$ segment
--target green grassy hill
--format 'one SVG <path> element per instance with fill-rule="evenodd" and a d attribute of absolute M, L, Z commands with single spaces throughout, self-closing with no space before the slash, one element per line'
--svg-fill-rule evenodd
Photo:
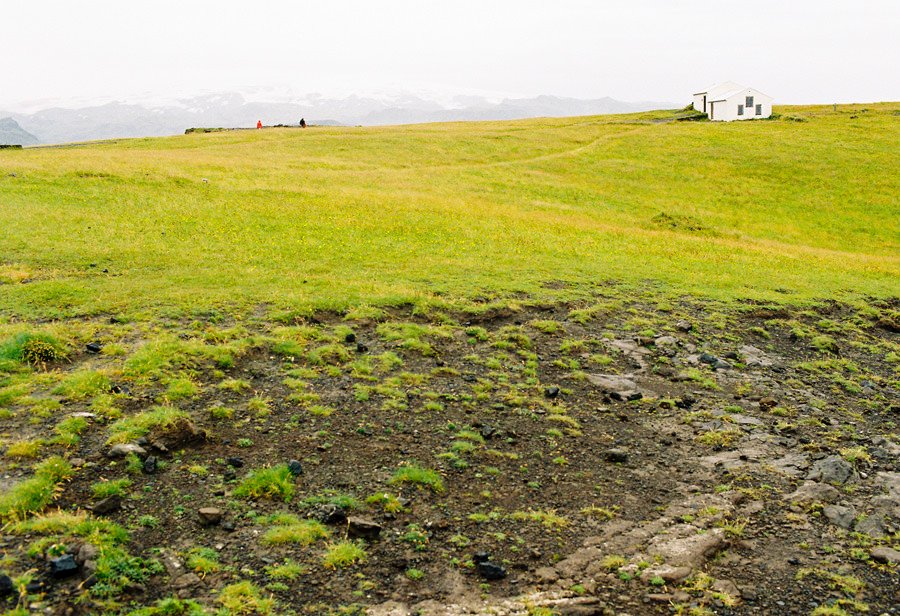
<path fill-rule="evenodd" d="M 563 119 L 367 128 L 245 131 L 99 143 L 0 153 L 0 283 L 30 282 L 0 286 L 0 311 L 21 314 L 84 314 L 149 306 L 276 305 L 329 307 L 423 299 L 439 294 L 464 298 L 493 293 L 557 294 L 546 283 L 568 283 L 566 294 L 608 279 L 632 285 L 655 280 L 672 293 L 795 301 L 849 294 L 896 295 L 900 276 L 900 176 L 893 167 L 900 153 L 900 103 L 859 106 L 782 108 L 780 120 L 742 123 L 670 122 L 671 112 Z"/>

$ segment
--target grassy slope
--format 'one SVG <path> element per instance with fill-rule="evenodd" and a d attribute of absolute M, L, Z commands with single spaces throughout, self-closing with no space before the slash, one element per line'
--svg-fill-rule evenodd
<path fill-rule="evenodd" d="M 633 283 L 654 279 L 670 291 L 726 297 L 809 299 L 852 293 L 896 296 L 900 277 L 900 176 L 893 165 L 900 154 L 900 103 L 844 107 L 836 114 L 824 107 L 780 109 L 810 120 L 733 123 L 651 123 L 669 113 L 542 120 L 370 128 L 248 131 L 102 143 L 63 148 L 0 152 L 0 282 L 31 278 L 33 283 L 0 285 L 0 311 L 28 316 L 136 309 L 151 305 L 206 306 L 224 303 L 334 306 L 421 298 L 436 292 L 467 298 L 486 291 L 546 293 L 541 283 L 563 280 L 581 285 L 612 279 Z M 660 212 L 700 231 L 653 221 Z"/>

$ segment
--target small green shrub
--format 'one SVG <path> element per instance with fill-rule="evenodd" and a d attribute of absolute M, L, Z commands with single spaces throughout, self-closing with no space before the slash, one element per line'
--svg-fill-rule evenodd
<path fill-rule="evenodd" d="M 367 554 L 362 541 L 344 541 L 337 543 L 329 544 L 323 557 L 323 563 L 327 569 L 332 569 L 345 568 L 357 564 L 364 563 L 367 559 Z"/>
<path fill-rule="evenodd" d="M 295 478 L 285 463 L 274 467 L 259 469 L 251 472 L 243 479 L 234 492 L 235 496 L 256 500 L 261 499 L 279 499 L 289 503 L 295 492 Z"/>
<path fill-rule="evenodd" d="M 428 488 L 435 493 L 441 493 L 445 490 L 442 478 L 436 471 L 419 467 L 415 465 L 410 465 L 399 468 L 390 479 L 390 483 L 394 485 L 408 483 Z"/>

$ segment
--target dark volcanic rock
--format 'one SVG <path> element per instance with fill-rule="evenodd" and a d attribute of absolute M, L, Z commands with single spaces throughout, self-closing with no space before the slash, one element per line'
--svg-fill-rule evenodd
<path fill-rule="evenodd" d="M 14 584 L 12 579 L 8 575 L 4 574 L 0 574 L 0 597 L 6 597 L 14 592 Z"/>
<path fill-rule="evenodd" d="M 79 567 L 73 555 L 67 554 L 50 560 L 50 571 L 52 576 L 56 578 L 64 578 L 73 575 L 78 571 Z"/>
<path fill-rule="evenodd" d="M 150 456 L 146 458 L 143 464 L 143 472 L 147 474 L 152 474 L 156 472 L 158 465 L 158 459 L 154 456 Z"/>
<path fill-rule="evenodd" d="M 508 573 L 505 568 L 489 561 L 485 561 L 477 563 L 477 570 L 479 575 L 486 580 L 499 580 L 507 577 Z"/>
<path fill-rule="evenodd" d="M 112 513 L 121 509 L 122 503 L 122 499 L 120 495 L 112 495 L 94 504 L 91 508 L 94 513 L 102 515 Z"/>
<path fill-rule="evenodd" d="M 347 519 L 347 513 L 340 507 L 333 504 L 324 504 L 315 508 L 309 512 L 307 517 L 318 521 L 324 524 L 330 525 L 343 524 Z"/>
<path fill-rule="evenodd" d="M 301 475 L 303 472 L 303 467 L 301 463 L 297 460 L 291 460 L 288 464 L 288 468 L 291 473 L 295 477 Z"/>
<path fill-rule="evenodd" d="M 605 457 L 606 461 L 614 463 L 626 463 L 628 460 L 628 454 L 625 450 L 621 449 L 610 449 L 605 453 Z"/>
<path fill-rule="evenodd" d="M 369 540 L 378 538 L 382 530 L 381 525 L 367 518 L 355 516 L 347 519 L 348 529 L 348 536 L 351 538 L 360 538 Z"/>
<path fill-rule="evenodd" d="M 815 481 L 820 481 L 833 484 L 843 484 L 849 481 L 858 479 L 858 475 L 852 465 L 839 456 L 830 456 L 815 463 L 809 473 L 807 479 Z"/>

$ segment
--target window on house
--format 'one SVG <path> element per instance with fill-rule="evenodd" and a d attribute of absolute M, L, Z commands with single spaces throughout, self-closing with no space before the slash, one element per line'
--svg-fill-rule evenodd
<path fill-rule="evenodd" d="M 761 116 L 762 114 L 762 106 L 761 104 L 757 104 L 755 107 L 755 113 L 757 116 Z"/>
<path fill-rule="evenodd" d="M 737 115 L 739 116 L 743 116 L 744 114 L 744 105 L 739 104 L 737 108 Z"/>
<path fill-rule="evenodd" d="M 747 96 L 746 99 L 746 107 L 749 108 L 753 108 L 754 106 L 754 97 L 752 96 Z"/>

